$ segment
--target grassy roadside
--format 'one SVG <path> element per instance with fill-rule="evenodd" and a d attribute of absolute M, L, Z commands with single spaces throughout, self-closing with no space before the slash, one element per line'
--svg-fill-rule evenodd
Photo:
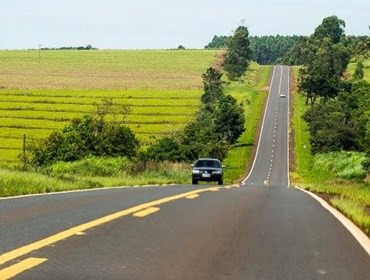
<path fill-rule="evenodd" d="M 370 184 L 363 181 L 363 175 L 360 169 L 361 153 L 351 153 L 339 152 L 327 154 L 312 155 L 310 151 L 309 134 L 305 121 L 301 118 L 307 107 L 304 96 L 294 93 L 294 115 L 292 120 L 293 124 L 295 139 L 295 145 L 294 149 L 295 155 L 295 170 L 290 174 L 292 184 L 316 193 L 320 195 L 324 198 L 333 206 L 339 210 L 361 228 L 366 234 L 370 236 Z M 295 75 L 297 74 L 297 69 L 294 69 Z"/>
<path fill-rule="evenodd" d="M 186 182 L 189 178 L 189 167 L 185 164 L 161 163 L 147 163 L 145 170 L 141 164 L 133 162 L 125 158 L 100 158 L 90 157 L 79 161 L 66 163 L 62 162 L 57 163 L 45 169 L 42 169 L 37 172 L 28 172 L 0 169 L 0 197 L 12 196 L 30 194 L 55 192 L 81 189 L 87 189 L 118 186 L 132 186 L 157 185 Z"/>

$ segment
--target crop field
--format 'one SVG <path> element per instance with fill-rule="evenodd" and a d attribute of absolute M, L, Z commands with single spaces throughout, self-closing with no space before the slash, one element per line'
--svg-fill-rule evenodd
<path fill-rule="evenodd" d="M 80 51 L 41 51 L 41 57 L 38 61 L 38 51 L 0 51 L 0 163 L 16 163 L 23 147 L 23 135 L 26 135 L 27 143 L 48 137 L 53 131 L 62 129 L 74 118 L 97 111 L 97 105 L 106 100 L 111 101 L 117 110 L 123 107 L 129 109 L 123 118 L 115 115 L 108 115 L 107 118 L 121 121 L 131 127 L 143 145 L 147 145 L 169 133 L 179 130 L 193 118 L 199 107 L 202 90 L 202 73 L 216 61 L 215 51 Z"/>
<path fill-rule="evenodd" d="M 67 50 L 41 50 L 39 56 L 39 50 L 29 50 L 27 51 L 0 51 L 0 87 L 10 88 L 53 89 L 146 89 L 198 89 L 201 85 L 201 74 L 214 63 L 217 52 L 208 50 L 147 50 L 143 51 L 125 50 L 91 50 L 87 51 Z"/>

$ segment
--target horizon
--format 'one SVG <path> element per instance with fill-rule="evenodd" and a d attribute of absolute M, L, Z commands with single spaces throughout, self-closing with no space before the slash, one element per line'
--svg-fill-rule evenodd
<path fill-rule="evenodd" d="M 335 15 L 344 20 L 346 24 L 345 34 L 349 36 L 369 36 L 369 25 L 367 12 L 370 8 L 370 2 L 363 0 L 354 0 L 349 3 L 343 0 L 335 1 L 312 0 L 308 3 L 302 3 L 292 0 L 282 0 L 277 3 L 271 0 L 248 1 L 232 0 L 227 2 L 220 0 L 205 0 L 201 1 L 189 0 L 185 3 L 178 0 L 158 0 L 154 3 L 149 0 L 143 0 L 139 2 L 126 0 L 108 0 L 104 1 L 94 0 L 56 0 L 51 3 L 40 0 L 1 0 L 0 21 L 0 50 L 22 50 L 44 48 L 52 48 L 85 46 L 90 45 L 99 49 L 129 50 L 162 49 L 175 49 L 181 44 L 187 49 L 202 49 L 212 40 L 213 36 L 231 35 L 233 29 L 240 25 L 246 26 L 251 36 L 294 36 L 307 36 L 313 33 L 315 28 L 320 24 L 325 17 Z"/>

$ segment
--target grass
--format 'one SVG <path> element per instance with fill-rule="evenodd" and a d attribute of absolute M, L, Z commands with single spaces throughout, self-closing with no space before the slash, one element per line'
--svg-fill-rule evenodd
<path fill-rule="evenodd" d="M 367 214 L 362 205 L 362 204 L 357 203 L 352 200 L 344 198 L 335 198 L 331 200 L 332 205 L 334 206 L 342 212 L 344 213 L 365 231 L 366 234 L 370 236 L 370 215 Z"/>
<path fill-rule="evenodd" d="M 246 168 L 246 164 L 252 160 L 252 151 L 255 144 L 256 135 L 263 111 L 265 101 L 267 97 L 266 87 L 268 84 L 272 67 L 268 66 L 259 66 L 253 63 L 247 74 L 244 83 L 233 83 L 226 87 L 226 93 L 230 94 L 235 97 L 238 101 L 243 103 L 245 111 L 245 116 L 246 122 L 245 126 L 246 130 L 239 139 L 237 144 L 233 146 L 229 152 L 227 157 L 224 161 L 224 163 L 227 167 L 225 173 L 225 181 L 230 182 L 238 180 L 244 175 Z"/>
<path fill-rule="evenodd" d="M 368 82 L 370 82 L 370 59 L 363 61 L 364 66 L 363 71 L 364 71 L 364 75 L 363 79 Z M 356 63 L 350 63 L 348 66 L 348 71 L 351 76 L 352 76 L 354 72 L 356 67 Z"/>
<path fill-rule="evenodd" d="M 366 174 L 361 165 L 364 155 L 363 153 L 347 152 L 335 152 L 323 154 L 312 155 L 310 151 L 310 137 L 306 122 L 301 118 L 307 108 L 304 97 L 296 93 L 294 96 L 294 107 L 293 124 L 295 139 L 295 145 L 294 149 L 295 155 L 295 170 L 290 174 L 292 184 L 297 185 L 316 193 L 329 195 L 329 202 L 361 228 L 370 236 L 370 218 L 368 210 L 370 206 L 370 184 L 363 181 Z M 296 75 L 298 69 L 294 69 Z"/>
<path fill-rule="evenodd" d="M 48 168 L 37 172 L 25 172 L 0 169 L 0 197 L 64 191 L 80 189 L 88 189 L 100 187 L 123 186 L 138 186 L 154 184 L 158 184 L 183 183 L 188 181 L 190 172 L 188 165 L 183 164 L 161 163 L 159 164 L 149 163 L 146 171 L 137 172 L 133 173 L 135 163 L 131 162 L 124 158 L 89 158 L 71 163 L 65 163 L 59 162 Z"/>

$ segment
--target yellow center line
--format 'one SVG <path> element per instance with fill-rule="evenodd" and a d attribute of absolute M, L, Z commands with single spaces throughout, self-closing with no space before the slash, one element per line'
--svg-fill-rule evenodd
<path fill-rule="evenodd" d="M 144 210 L 137 212 L 132 215 L 135 217 L 144 217 L 154 213 L 160 210 L 160 208 L 156 207 L 151 207 L 149 208 L 148 208 Z"/>
<path fill-rule="evenodd" d="M 134 213 L 152 207 L 187 197 L 188 196 L 205 192 L 213 191 L 217 191 L 220 189 L 217 187 L 213 187 L 211 188 L 196 190 L 160 199 L 150 202 L 139 205 L 114 213 L 80 225 L 71 228 L 50 236 L 40 240 L 24 246 L 5 253 L 0 256 L 0 265 L 36 250 L 37 250 L 55 243 L 66 239 L 79 233 L 114 220 Z"/>
<path fill-rule="evenodd" d="M 190 195 L 185 198 L 187 199 L 194 199 L 199 197 L 199 194 L 192 194 L 194 195 Z"/>
<path fill-rule="evenodd" d="M 46 261 L 48 260 L 44 258 L 29 258 L 25 260 L 6 268 L 2 270 L 0 270 L 0 279 L 5 280 L 6 280 L 10 279 L 23 272 L 41 264 Z"/>

